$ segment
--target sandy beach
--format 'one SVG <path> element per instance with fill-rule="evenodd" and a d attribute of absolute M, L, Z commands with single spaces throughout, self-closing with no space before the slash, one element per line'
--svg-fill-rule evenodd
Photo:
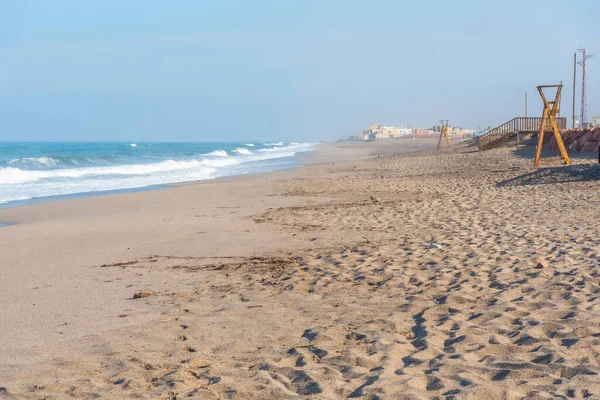
<path fill-rule="evenodd" d="M 418 399 L 422 398 L 493 399 L 600 398 L 600 169 L 593 154 L 578 156 L 569 168 L 554 163 L 534 171 L 529 150 L 507 147 L 485 152 L 463 145 L 436 152 L 437 140 L 391 140 L 372 143 L 343 142 L 323 145 L 306 159 L 306 166 L 291 170 L 180 185 L 158 190 L 68 200 L 0 209 L 0 231 L 0 398 L 47 398 L 280 399 L 311 398 Z"/>

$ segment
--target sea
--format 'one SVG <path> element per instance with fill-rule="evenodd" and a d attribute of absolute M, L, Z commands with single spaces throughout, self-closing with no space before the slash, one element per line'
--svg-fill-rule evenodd
<path fill-rule="evenodd" d="M 318 143 L 281 142 L 205 143 L 198 142 L 188 143 L 177 142 L 163 143 L 138 142 L 134 143 L 57 143 L 7 142 L 0 144 L 0 207 L 12 206 L 63 198 L 86 196 L 102 193 L 141 190 L 177 183 L 195 181 L 293 168 L 298 165 L 300 155 L 312 151 Z"/>

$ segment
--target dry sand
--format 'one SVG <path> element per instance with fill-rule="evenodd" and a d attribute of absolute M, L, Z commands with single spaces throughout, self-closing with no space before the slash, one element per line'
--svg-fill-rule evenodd
<path fill-rule="evenodd" d="M 433 398 L 600 398 L 600 168 L 587 159 L 577 159 L 574 166 L 531 170 L 532 160 L 508 148 L 481 153 L 465 147 L 377 158 L 372 155 L 406 152 L 435 145 L 430 141 L 392 141 L 373 144 L 357 143 L 324 146 L 311 158 L 314 165 L 288 171 L 179 186 L 162 190 L 55 202 L 0 210 L 0 221 L 17 223 L 0 228 L 0 281 L 0 398 L 196 398 L 203 399 L 362 398 L 372 399 Z M 131 299 L 138 292 L 148 292 L 149 297 Z M 339 163 L 350 158 L 363 161 Z"/>

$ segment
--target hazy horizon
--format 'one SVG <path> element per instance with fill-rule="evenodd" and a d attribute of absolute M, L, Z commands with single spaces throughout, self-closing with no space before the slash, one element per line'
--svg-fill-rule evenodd
<path fill-rule="evenodd" d="M 562 116 L 571 116 L 573 53 L 581 46 L 593 54 L 600 30 L 596 20 L 600 8 L 594 0 L 517 2 L 513 0 L 491 4 L 471 1 L 406 4 L 388 1 L 273 2 L 269 1 L 178 2 L 170 5 L 153 1 L 82 1 L 10 1 L 0 5 L 0 141 L 56 141 L 117 142 L 287 140 L 334 140 L 354 134 L 374 123 L 429 127 L 449 118 L 451 125 L 472 128 L 494 125 L 524 114 L 524 92 L 529 92 L 529 116 L 541 116 L 541 103 L 535 86 L 563 82 Z M 591 58 L 588 71 L 588 119 L 599 113 L 600 60 Z"/>

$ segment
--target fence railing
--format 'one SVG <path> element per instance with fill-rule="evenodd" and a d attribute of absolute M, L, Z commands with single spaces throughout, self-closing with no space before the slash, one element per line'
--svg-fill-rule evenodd
<path fill-rule="evenodd" d="M 539 132 L 542 122 L 542 117 L 517 117 L 497 127 L 492 129 L 485 134 L 478 137 L 478 141 L 479 149 L 482 150 L 490 149 L 499 145 L 510 139 L 518 133 L 532 133 Z M 567 121 L 565 117 L 560 117 L 555 119 L 559 129 L 566 129 L 567 125 Z M 548 131 L 552 131 L 552 130 L 549 120 L 547 120 L 545 130 Z"/>

